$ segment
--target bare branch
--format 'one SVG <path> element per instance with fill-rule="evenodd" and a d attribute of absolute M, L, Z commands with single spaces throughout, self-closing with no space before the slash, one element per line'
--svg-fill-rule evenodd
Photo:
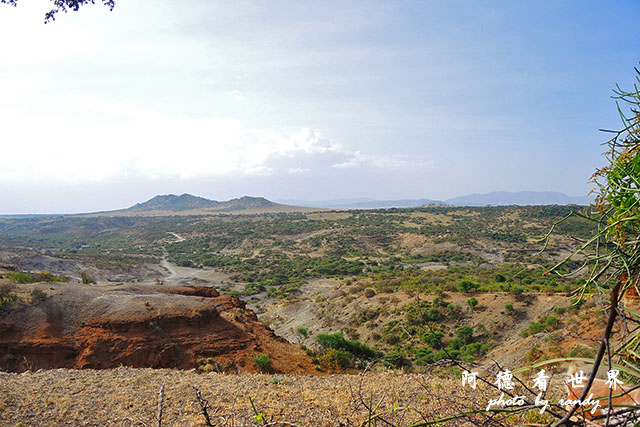
<path fill-rule="evenodd" d="M 162 423 L 163 404 L 164 396 L 164 389 L 165 387 L 163 383 L 158 394 L 158 400 L 156 417 L 157 423 L 157 427 L 161 427 Z"/>

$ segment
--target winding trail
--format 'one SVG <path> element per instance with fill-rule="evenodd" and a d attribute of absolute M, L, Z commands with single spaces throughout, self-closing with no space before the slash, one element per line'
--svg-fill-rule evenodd
<path fill-rule="evenodd" d="M 170 286 L 190 284 L 196 282 L 201 284 L 223 286 L 229 286 L 230 282 L 228 274 L 218 271 L 214 269 L 185 267 L 177 265 L 168 261 L 168 252 L 166 246 L 162 246 L 163 255 L 159 265 L 168 275 L 162 278 L 163 283 Z M 171 243 L 181 242 L 188 239 L 174 232 L 166 232 L 170 235 L 175 238 Z"/>
<path fill-rule="evenodd" d="M 165 246 L 162 249 L 163 253 L 163 257 L 160 263 L 160 266 L 167 270 L 169 274 L 164 280 L 174 281 L 178 276 L 178 272 L 171 263 L 167 261 L 168 253 Z M 173 243 L 181 242 L 187 240 L 181 236 L 174 232 L 166 232 L 169 234 L 176 238 L 176 239 Z"/>
<path fill-rule="evenodd" d="M 169 272 L 169 276 L 165 279 L 170 280 L 175 279 L 177 277 L 178 273 L 175 269 L 172 264 L 168 262 L 165 255 L 161 261 L 160 265 L 164 268 Z"/>
<path fill-rule="evenodd" d="M 166 234 L 171 234 L 173 236 L 177 239 L 174 243 L 185 241 L 186 239 L 174 232 L 169 232 Z"/>

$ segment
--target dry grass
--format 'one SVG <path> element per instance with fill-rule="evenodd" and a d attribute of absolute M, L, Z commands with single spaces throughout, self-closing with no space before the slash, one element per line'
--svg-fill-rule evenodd
<path fill-rule="evenodd" d="M 365 405 L 372 405 L 381 414 L 396 425 L 408 425 L 429 418 L 445 415 L 452 410 L 442 406 L 432 397 L 438 393 L 453 397 L 452 390 L 459 392 L 458 379 L 390 373 L 355 375 L 308 376 L 199 374 L 193 371 L 134 369 L 122 367 L 108 370 L 72 370 L 60 369 L 16 374 L 0 373 L 0 425 L 9 426 L 73 425 L 78 426 L 98 425 L 103 426 L 155 426 L 156 409 L 160 387 L 165 384 L 162 426 L 191 426 L 206 425 L 193 386 L 197 387 L 209 404 L 209 411 L 213 425 L 236 426 L 264 424 L 256 419 L 249 400 L 249 395 L 265 420 L 293 423 L 304 426 L 345 426 L 360 425 L 368 419 L 369 413 Z"/>

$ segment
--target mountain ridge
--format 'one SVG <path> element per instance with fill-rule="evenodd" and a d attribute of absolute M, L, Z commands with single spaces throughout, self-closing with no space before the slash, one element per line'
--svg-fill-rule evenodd
<path fill-rule="evenodd" d="M 216 207 L 222 203 L 220 202 L 193 195 L 184 192 L 183 194 L 178 196 L 173 194 L 161 195 L 157 195 L 150 199 L 144 202 L 138 203 L 123 210 L 127 211 L 167 210 L 176 211 L 181 211 L 193 209 Z"/>
<path fill-rule="evenodd" d="M 579 196 L 573 197 L 560 192 L 546 191 L 539 192 L 533 191 L 523 191 L 515 192 L 498 191 L 486 193 L 474 193 L 445 200 L 445 203 L 456 206 L 487 206 L 528 205 L 589 205 L 593 199 L 586 196 Z"/>
<path fill-rule="evenodd" d="M 234 211 L 252 209 L 271 208 L 279 205 L 262 197 L 244 196 L 226 201 L 219 201 L 184 193 L 178 196 L 174 194 L 158 195 L 144 202 L 136 204 L 128 208 L 113 212 L 138 212 L 161 211 L 181 212 L 197 210 Z"/>
<path fill-rule="evenodd" d="M 288 199 L 279 202 L 301 206 L 328 209 L 376 209 L 399 208 L 413 208 L 427 206 L 472 206 L 539 205 L 589 205 L 594 199 L 586 196 L 569 196 L 564 193 L 548 191 L 525 191 L 515 192 L 497 191 L 486 193 L 474 193 L 444 200 L 422 199 L 377 200 L 372 198 L 358 198 L 312 201 L 308 201 Z"/>
<path fill-rule="evenodd" d="M 593 197 L 581 196 L 574 197 L 558 192 L 537 192 L 533 191 L 474 193 L 445 200 L 419 199 L 378 200 L 364 197 L 358 198 L 317 201 L 305 201 L 288 199 L 275 202 L 259 196 L 244 196 L 224 201 L 218 201 L 186 193 L 179 195 L 171 194 L 157 195 L 147 200 L 123 209 L 75 214 L 70 215 L 95 216 L 116 216 L 199 215 L 226 213 L 254 213 L 297 212 L 332 209 L 342 210 L 355 209 L 373 209 L 412 208 L 436 206 L 500 206 L 517 205 L 521 206 L 532 205 L 588 205 L 593 202 Z M 20 217 L 32 215 L 12 215 Z"/>

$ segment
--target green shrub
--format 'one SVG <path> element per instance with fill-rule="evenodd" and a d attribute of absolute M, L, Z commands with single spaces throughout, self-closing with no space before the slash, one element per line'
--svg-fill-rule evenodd
<path fill-rule="evenodd" d="M 449 353 L 453 355 L 453 351 L 461 349 L 464 345 L 465 343 L 464 339 L 460 337 L 455 337 L 449 344 L 446 348 Z"/>
<path fill-rule="evenodd" d="M 307 328 L 303 327 L 299 327 L 298 329 L 297 327 L 297 333 L 305 337 L 308 337 L 309 333 Z"/>
<path fill-rule="evenodd" d="M 267 354 L 261 354 L 253 356 L 253 360 L 254 366 L 261 372 L 265 373 L 270 372 L 272 368 L 272 364 L 270 356 Z"/>
<path fill-rule="evenodd" d="M 478 301 L 477 298 L 473 297 L 472 297 L 467 300 L 467 303 L 471 309 L 478 305 Z"/>
<path fill-rule="evenodd" d="M 508 314 L 512 314 L 514 311 L 514 307 L 512 303 L 506 303 L 505 306 L 505 310 Z"/>
<path fill-rule="evenodd" d="M 267 289 L 267 296 L 270 297 L 275 297 L 282 298 L 285 296 L 283 290 L 273 286 L 272 286 Z"/>
<path fill-rule="evenodd" d="M 266 289 L 264 285 L 255 283 L 249 283 L 244 286 L 244 288 L 242 292 L 243 295 L 255 295 L 265 291 Z"/>
<path fill-rule="evenodd" d="M 580 345 L 576 345 L 574 348 L 569 351 L 568 356 L 569 357 L 588 357 L 586 358 L 592 357 L 595 355 L 596 351 L 595 349 Z"/>
<path fill-rule="evenodd" d="M 443 332 L 439 331 L 434 331 L 436 332 L 431 332 L 422 336 L 422 341 L 430 345 L 433 349 L 438 349 L 442 348 L 442 339 L 444 335 Z"/>
<path fill-rule="evenodd" d="M 353 341 L 345 340 L 341 332 L 334 334 L 320 334 L 317 338 L 320 345 L 327 349 L 341 350 L 346 351 L 359 358 L 368 359 L 372 359 L 380 356 L 380 354 L 369 347 L 368 346 L 357 341 Z"/>
<path fill-rule="evenodd" d="M 532 322 L 528 327 L 528 328 L 520 333 L 520 336 L 525 337 L 536 334 L 545 330 L 551 330 L 555 329 L 558 325 L 558 319 L 555 315 L 550 315 L 541 317 L 537 322 Z"/>
<path fill-rule="evenodd" d="M 6 275 L 8 279 L 15 283 L 22 284 L 34 283 L 39 282 L 66 282 L 68 279 L 64 276 L 56 276 L 45 270 L 41 271 L 43 272 L 37 273 L 29 273 L 25 272 L 7 273 Z"/>
<path fill-rule="evenodd" d="M 435 321 L 441 318 L 441 316 L 440 312 L 437 307 L 430 307 L 425 314 L 426 320 L 431 321 Z"/>
<path fill-rule="evenodd" d="M 463 280 L 457 286 L 459 291 L 464 292 L 469 292 L 477 290 L 480 286 L 479 284 L 468 280 Z"/>
<path fill-rule="evenodd" d="M 384 365 L 390 368 L 399 368 L 406 365 L 407 362 L 403 355 L 399 353 L 392 353 L 384 356 L 383 361 Z"/>
<path fill-rule="evenodd" d="M 416 364 L 420 365 L 424 365 L 434 363 L 436 360 L 436 355 L 429 347 L 424 347 L 417 350 L 415 354 L 416 354 Z"/>
<path fill-rule="evenodd" d="M 197 368 L 199 372 L 205 372 L 203 373 L 212 372 L 222 372 L 220 365 L 211 357 L 199 357 L 197 360 L 198 364 Z"/>
<path fill-rule="evenodd" d="M 33 303 L 41 302 L 46 300 L 47 296 L 45 292 L 38 288 L 34 288 L 30 294 L 32 304 Z"/>
<path fill-rule="evenodd" d="M 17 296 L 13 292 L 15 288 L 14 285 L 8 284 L 2 284 L 0 287 L 0 313 L 6 312 L 11 308 L 12 304 L 17 301 Z"/>
<path fill-rule="evenodd" d="M 33 283 L 36 281 L 34 275 L 27 273 L 22 272 L 19 272 L 15 273 L 7 273 L 6 275 L 8 279 L 15 283 L 23 284 L 28 283 Z"/>
<path fill-rule="evenodd" d="M 552 315 L 548 315 L 546 319 L 544 325 L 548 328 L 552 328 L 556 326 L 557 326 L 558 320 L 557 316 Z"/>
<path fill-rule="evenodd" d="M 349 368 L 353 366 L 354 355 L 347 351 L 331 348 L 323 355 L 318 358 L 320 365 L 326 369 L 336 370 L 337 369 L 345 369 Z"/>
<path fill-rule="evenodd" d="M 460 326 L 456 331 L 456 336 L 462 340 L 463 344 L 466 344 L 470 342 L 473 338 L 473 328 L 469 326 Z"/>
<path fill-rule="evenodd" d="M 460 358 L 465 361 L 469 362 L 474 360 L 477 358 L 482 356 L 488 352 L 489 346 L 488 344 L 484 344 L 478 342 L 474 343 L 468 344 L 461 349 L 460 354 Z"/>
<path fill-rule="evenodd" d="M 275 375 L 273 375 L 270 380 L 272 384 L 279 384 L 283 383 L 286 379 L 286 377 Z"/>

